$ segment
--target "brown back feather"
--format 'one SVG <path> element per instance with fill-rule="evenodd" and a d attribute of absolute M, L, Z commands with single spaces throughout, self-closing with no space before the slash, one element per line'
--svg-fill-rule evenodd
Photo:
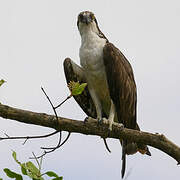
<path fill-rule="evenodd" d="M 107 79 L 110 91 L 110 95 L 115 105 L 119 123 L 123 123 L 125 127 L 133 129 L 137 128 L 136 127 L 136 105 L 137 101 L 136 84 L 135 84 L 133 72 L 130 64 L 123 54 L 112 44 L 111 43 L 107 43 L 104 48 L 103 50 L 104 56 L 104 62 L 106 73 L 107 75 L 108 73 Z"/>

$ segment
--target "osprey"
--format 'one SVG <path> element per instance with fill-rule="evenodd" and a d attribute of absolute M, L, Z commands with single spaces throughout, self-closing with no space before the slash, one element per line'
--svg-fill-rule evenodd
<path fill-rule="evenodd" d="M 88 11 L 84 11 L 79 14 L 77 24 L 81 37 L 81 46 L 79 51 L 80 61 L 81 67 L 76 64 L 70 59 L 66 58 L 64 62 L 64 69 L 67 82 L 68 84 L 71 81 L 87 82 L 88 86 L 82 94 L 74 97 L 77 102 L 87 115 L 91 117 L 96 118 L 100 123 L 104 118 L 108 119 L 109 125 L 109 130 L 112 131 L 112 125 L 114 121 L 118 122 L 124 125 L 124 127 L 137 130 L 141 130 L 140 129 L 136 121 L 136 111 L 137 97 L 136 86 L 135 82 L 132 68 L 126 57 L 122 54 L 120 50 L 115 47 L 112 43 L 110 43 L 103 33 L 99 29 L 97 21 L 93 13 Z M 151 155 L 146 145 L 138 144 L 137 143 L 124 140 L 121 140 L 122 148 L 122 169 L 121 171 L 122 179 L 125 173 L 126 159 L 126 155 L 133 154 L 138 151 L 143 154 Z"/>

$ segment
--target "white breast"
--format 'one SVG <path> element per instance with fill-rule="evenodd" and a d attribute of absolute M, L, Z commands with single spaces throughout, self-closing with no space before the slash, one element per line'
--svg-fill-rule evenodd
<path fill-rule="evenodd" d="M 86 33 L 86 36 L 82 36 L 82 43 L 80 49 L 80 54 L 79 52 L 80 58 L 81 66 L 85 68 L 86 70 L 95 71 L 101 69 L 103 65 L 103 48 L 106 42 L 106 40 L 98 37 L 98 35 L 92 32 L 88 32 L 90 33 Z"/>
<path fill-rule="evenodd" d="M 94 89 L 104 109 L 109 109 L 110 101 L 109 93 L 108 88 L 107 81 L 104 64 L 103 59 L 103 48 L 106 42 L 106 40 L 102 38 L 100 38 L 97 34 L 90 31 L 84 36 L 82 34 L 82 42 L 79 53 L 81 66 L 84 68 L 87 81 L 88 85 L 88 88 Z"/>

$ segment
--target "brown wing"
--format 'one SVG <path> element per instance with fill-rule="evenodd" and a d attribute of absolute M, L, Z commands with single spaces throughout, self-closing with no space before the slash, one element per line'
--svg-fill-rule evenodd
<path fill-rule="evenodd" d="M 75 81 L 75 82 L 79 81 L 81 83 L 85 83 L 86 81 L 84 74 L 84 72 L 82 68 L 73 62 L 70 58 L 66 58 L 64 61 L 64 70 L 67 83 L 67 84 L 71 81 Z M 89 92 L 87 86 L 81 95 L 74 96 L 74 98 L 79 105 L 86 114 L 91 117 L 96 118 L 96 109 Z M 106 114 L 103 111 L 103 117 L 105 117 L 107 118 Z"/>
<path fill-rule="evenodd" d="M 66 58 L 64 61 L 64 70 L 67 83 L 67 84 L 71 81 L 75 81 L 75 82 L 79 81 L 81 83 L 85 83 L 86 81 L 84 75 L 83 69 L 72 61 L 70 58 Z M 90 95 L 87 86 L 81 95 L 74 96 L 74 98 L 79 105 L 86 114 L 91 117 L 96 118 L 96 110 Z"/>
<path fill-rule="evenodd" d="M 135 82 L 132 68 L 130 64 L 123 54 L 114 45 L 110 43 L 107 43 L 104 48 L 103 50 L 103 54 L 105 69 L 106 71 L 108 84 L 111 98 L 113 101 L 115 105 L 119 123 L 123 123 L 124 126 L 128 128 L 133 129 L 140 130 L 138 125 L 136 122 L 136 111 L 137 97 L 136 86 Z M 126 163 L 126 154 L 133 154 L 139 151 L 139 152 L 144 154 L 151 155 L 151 154 L 146 145 L 138 144 L 132 142 L 128 142 L 123 140 L 122 142 L 121 140 L 122 148 L 122 169 L 121 171 L 122 179 L 125 173 Z"/>
<path fill-rule="evenodd" d="M 104 48 L 103 50 L 105 69 L 106 71 L 108 84 L 111 98 L 113 101 L 115 105 L 119 123 L 123 123 L 125 127 L 133 129 L 136 129 L 136 104 L 137 100 L 136 85 L 134 79 L 133 72 L 130 64 L 123 54 L 112 44 L 111 43 L 107 43 Z"/>

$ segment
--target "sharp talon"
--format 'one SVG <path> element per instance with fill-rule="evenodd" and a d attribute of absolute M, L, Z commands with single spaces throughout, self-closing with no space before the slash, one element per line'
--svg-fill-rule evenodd
<path fill-rule="evenodd" d="M 123 130 L 124 129 L 124 125 L 121 123 L 118 125 L 120 126 L 120 130 Z"/>
<path fill-rule="evenodd" d="M 98 126 L 103 124 L 103 118 L 97 118 L 98 122 Z"/>
<path fill-rule="evenodd" d="M 86 117 L 84 120 L 84 124 L 88 122 L 89 117 Z"/>

